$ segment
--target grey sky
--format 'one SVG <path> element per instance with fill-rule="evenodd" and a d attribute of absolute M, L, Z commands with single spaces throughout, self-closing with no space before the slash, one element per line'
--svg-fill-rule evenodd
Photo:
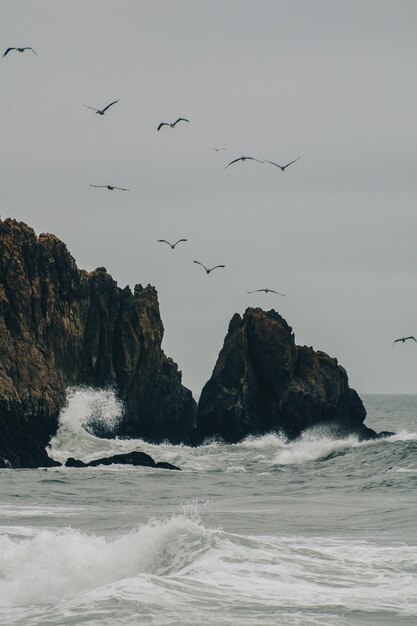
<path fill-rule="evenodd" d="M 277 309 L 294 328 L 296 341 L 337 356 L 358 392 L 417 392 L 417 345 L 413 343 L 391 347 L 394 338 L 417 333 L 417 143 L 417 2 L 413 0 L 284 0 L 147 0 L 3 0 L 0 10 L 1 46 L 32 46 L 39 55 L 12 53 L 0 60 L 1 177 L 1 215 L 25 221 L 39 232 L 52 232 L 65 241 L 80 267 L 90 270 L 103 264 L 121 286 L 152 283 L 158 289 L 165 332 L 164 349 L 182 368 L 184 383 L 198 394 L 211 373 L 232 314 L 252 305 Z M 244 154 L 283 163 L 302 155 L 302 159 L 283 173 L 276 167 L 248 161 L 223 170 L 229 161 Z M 102 118 L 81 104 L 101 107 L 120 97 L 120 101 Z M 191 121 L 156 133 L 158 122 L 175 120 L 180 115 Z M 208 276 L 192 260 L 211 265 L 224 263 L 227 267 Z M 89 188 L 90 182 L 131 188 L 129 193 Z M 155 240 L 182 238 L 190 240 L 173 251 Z M 262 287 L 277 289 L 288 297 L 245 292 Z M 227 152 L 213 152 L 213 147 L 227 147 Z"/>

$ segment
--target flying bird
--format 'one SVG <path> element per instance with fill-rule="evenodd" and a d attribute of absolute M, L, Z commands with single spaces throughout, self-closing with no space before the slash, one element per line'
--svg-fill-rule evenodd
<path fill-rule="evenodd" d="M 97 109 L 88 105 L 82 105 L 84 106 L 95 111 L 95 113 L 100 115 L 104 115 L 109 108 L 118 102 L 120 101 L 118 100 L 112 102 L 103 108 L 101 109 Z"/>
<path fill-rule="evenodd" d="M 226 148 L 222 147 L 216 147 L 211 149 L 213 151 L 226 151 Z"/>
<path fill-rule="evenodd" d="M 219 268 L 223 268 L 226 266 L 224 265 L 217 265 L 211 268 L 208 268 L 201 263 L 202 262 L 196 261 L 194 260 L 193 262 L 202 266 L 205 270 L 207 274 L 210 274 L 214 269 Z"/>
<path fill-rule="evenodd" d="M 111 191 L 116 190 L 126 191 L 130 191 L 129 189 L 117 187 L 118 186 L 104 185 L 94 185 L 90 184 L 91 187 L 98 188 L 105 188 Z"/>
<path fill-rule="evenodd" d="M 189 120 L 185 118 L 179 117 L 175 122 L 171 123 L 166 122 L 162 122 L 158 125 L 157 129 L 158 131 L 165 125 L 170 127 L 171 128 L 175 128 L 176 124 L 181 121 L 188 122 L 189 122 Z"/>
<path fill-rule="evenodd" d="M 27 50 L 31 50 L 36 56 L 37 54 L 33 48 L 31 47 L 10 47 L 8 48 L 7 48 L 3 55 L 3 57 L 6 57 L 9 53 L 10 52 L 14 50 L 19 52 L 22 53 L 26 51 Z"/>
<path fill-rule="evenodd" d="M 157 240 L 159 242 L 163 242 L 168 244 L 171 248 L 171 249 L 175 249 L 176 245 L 181 242 L 185 242 L 188 241 L 187 239 L 183 238 L 181 239 L 180 239 L 173 244 L 166 240 L 165 239 Z"/>
<path fill-rule="evenodd" d="M 284 297 L 286 295 L 268 288 L 263 288 L 265 289 L 260 289 L 247 292 L 249 294 L 253 293 L 262 292 L 269 293 L 269 292 L 277 294 Z"/>
<path fill-rule="evenodd" d="M 395 343 L 400 342 L 405 343 L 405 341 L 410 340 L 410 339 L 415 341 L 416 342 L 417 342 L 416 338 L 413 336 L 409 336 L 407 337 L 399 338 L 395 340 L 394 339 L 393 345 L 394 347 Z"/>
<path fill-rule="evenodd" d="M 279 168 L 283 171 L 292 164 L 301 159 L 301 157 L 299 157 L 297 158 L 283 166 L 271 161 L 266 160 L 265 162 L 270 164 L 274 165 Z"/>
<path fill-rule="evenodd" d="M 247 160 L 252 160 L 256 161 L 260 163 L 263 163 L 263 161 L 261 161 L 253 157 L 247 156 L 242 156 L 240 157 L 235 159 L 230 162 L 224 169 L 228 168 L 231 165 L 236 162 L 241 161 L 243 162 Z"/>

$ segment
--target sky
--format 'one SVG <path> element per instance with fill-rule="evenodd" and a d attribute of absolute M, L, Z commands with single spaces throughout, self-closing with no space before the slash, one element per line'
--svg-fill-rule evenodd
<path fill-rule="evenodd" d="M 120 286 L 151 283 L 157 288 L 165 334 L 162 348 L 178 363 L 185 383 L 197 396 L 212 372 L 232 315 L 251 306 L 277 310 L 292 326 L 297 344 L 312 346 L 337 358 L 359 393 L 417 393 L 417 343 L 393 344 L 393 339 L 417 333 L 417 47 L 417 2 L 411 0 L 74 0 L 3 0 L 0 7 L 0 39 L 4 48 L 32 46 L 38 54 L 12 52 L 0 60 L 0 121 L 1 153 L 0 215 L 29 223 L 37 233 L 50 232 L 64 240 L 80 268 L 91 270 L 104 265 Z M 248 161 L 225 166 L 242 155 L 283 164 L 302 156 L 284 172 L 271 164 Z M 101 117 L 82 104 L 100 108 L 116 99 L 120 100 Z M 190 121 L 156 131 L 159 121 L 171 122 L 181 116 Z M 174 240 L 188 238 L 173 251 L 157 239 Z M 209 265 L 226 264 L 208 275 L 193 260 Z M 92 188 L 89 184 L 128 187 L 129 192 Z M 271 293 L 246 293 L 265 287 L 284 293 L 285 298 Z"/>

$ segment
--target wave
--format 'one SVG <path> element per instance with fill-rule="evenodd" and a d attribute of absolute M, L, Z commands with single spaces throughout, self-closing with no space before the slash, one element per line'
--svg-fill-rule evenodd
<path fill-rule="evenodd" d="M 343 606 L 345 611 L 386 611 L 393 614 L 417 616 L 416 585 L 417 547 L 401 544 L 388 544 L 313 537 L 244 536 L 204 527 L 198 519 L 175 516 L 168 520 L 154 520 L 122 536 L 110 538 L 71 529 L 37 531 L 34 536 L 15 538 L 0 535 L 0 615 L 8 615 L 10 623 L 29 608 L 36 617 L 46 606 L 51 622 L 42 619 L 39 623 L 53 623 L 54 616 L 81 606 L 97 613 L 103 612 L 108 603 L 127 609 L 131 602 L 137 620 L 138 610 L 158 621 L 156 616 L 162 612 L 167 620 L 172 612 L 177 615 L 181 606 L 181 623 L 224 623 L 224 610 L 237 619 L 228 623 L 271 624 L 271 612 L 292 615 L 293 620 L 277 620 L 281 623 L 296 623 L 295 616 L 302 615 L 302 623 L 314 623 L 307 618 L 310 612 Z M 185 613 L 183 606 L 194 608 Z M 26 612 L 26 623 L 31 623 Z"/>
<path fill-rule="evenodd" d="M 226 444 L 216 441 L 210 442 L 196 448 L 184 445 L 160 444 L 151 444 L 140 439 L 99 438 L 88 431 L 92 424 L 108 431 L 115 427 L 123 412 L 123 406 L 112 390 L 102 390 L 87 388 L 72 388 L 68 390 L 66 407 L 62 410 L 56 435 L 51 439 L 47 454 L 64 464 L 68 457 L 74 457 L 86 462 L 102 457 L 131 452 L 136 450 L 148 453 L 158 461 L 167 461 L 181 467 L 184 471 L 213 471 L 244 472 L 252 469 L 259 472 L 269 471 L 273 467 L 289 465 L 299 465 L 316 461 L 323 461 L 348 454 L 356 449 L 397 443 L 417 441 L 417 433 L 401 432 L 382 439 L 366 441 L 360 441 L 354 436 L 341 439 L 336 436 L 331 426 L 314 427 L 307 431 L 296 441 L 288 442 L 285 437 L 275 433 L 271 433 L 260 436 L 251 436 L 236 444 Z"/>
<path fill-rule="evenodd" d="M 16 541 L 8 536 L 0 536 L 0 602 L 2 606 L 34 604 L 49 602 L 76 594 L 143 573 L 166 576 L 186 566 L 190 559 L 195 559 L 201 550 L 205 549 L 204 533 L 198 523 L 183 517 L 176 517 L 167 522 L 155 521 L 141 527 L 135 531 L 110 540 L 98 535 L 92 535 L 68 528 L 61 531 L 41 530 L 34 538 Z"/>

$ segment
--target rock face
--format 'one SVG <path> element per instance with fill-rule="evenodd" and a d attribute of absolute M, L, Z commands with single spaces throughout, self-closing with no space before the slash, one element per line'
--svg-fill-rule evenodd
<path fill-rule="evenodd" d="M 156 443 L 166 438 L 174 443 L 184 440 L 195 424 L 195 404 L 190 391 L 183 387 L 177 365 L 160 350 L 163 332 L 156 291 L 153 287 L 136 286 L 133 294 L 129 288 L 121 289 L 103 267 L 91 272 L 80 270 L 64 244 L 53 235 L 44 234 L 37 237 L 32 229 L 22 223 L 9 219 L 0 222 L 0 466 L 29 467 L 55 464 L 43 450 L 56 429 L 58 414 L 65 401 L 65 389 L 71 385 L 88 385 L 101 388 L 113 386 L 127 407 L 118 434 L 145 438 Z"/>
<path fill-rule="evenodd" d="M 242 318 L 237 313 L 231 320 L 226 338 L 211 378 L 203 389 L 198 407 L 195 441 L 199 442 L 209 437 L 220 437 L 227 442 L 236 442 L 248 435 L 255 435 L 278 430 L 291 439 L 296 438 L 304 429 L 320 424 L 332 424 L 341 435 L 353 433 L 365 438 L 372 438 L 376 434 L 362 424 L 367 413 L 356 391 L 349 388 L 347 374 L 335 359 L 322 352 L 315 352 L 312 348 L 296 346 L 291 328 L 281 316 L 274 311 L 266 312 L 258 308 L 248 308 Z"/>

